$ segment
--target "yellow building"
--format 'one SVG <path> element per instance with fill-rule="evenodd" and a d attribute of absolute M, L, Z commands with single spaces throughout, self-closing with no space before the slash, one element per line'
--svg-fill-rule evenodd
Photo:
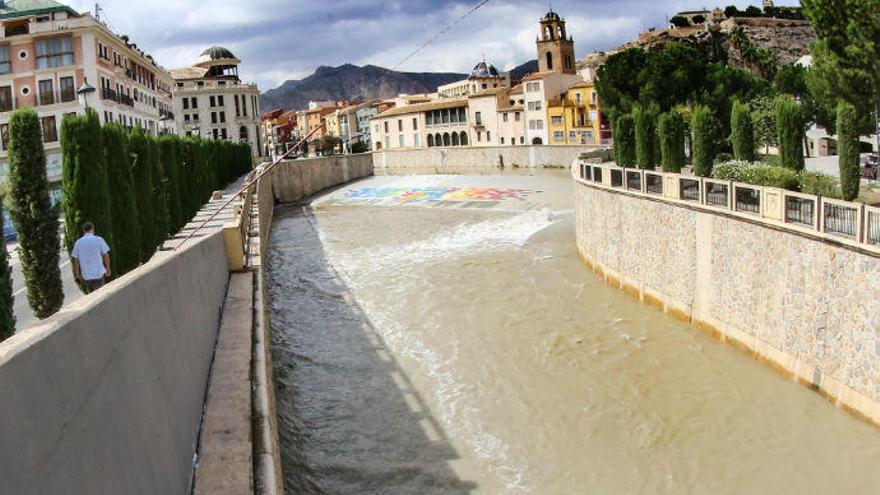
<path fill-rule="evenodd" d="M 599 107 L 598 94 L 592 82 L 581 82 L 573 85 L 566 91 L 561 99 L 547 101 L 547 113 L 549 144 L 554 145 L 591 144 L 597 145 L 602 143 L 608 130 L 608 124 L 603 117 Z"/>

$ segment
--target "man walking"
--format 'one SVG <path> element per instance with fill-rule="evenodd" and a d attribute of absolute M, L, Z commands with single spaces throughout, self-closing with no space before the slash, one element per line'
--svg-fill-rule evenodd
<path fill-rule="evenodd" d="M 109 247 L 103 238 L 94 234 L 95 227 L 93 223 L 87 222 L 83 226 L 84 235 L 76 241 L 71 255 L 74 268 L 75 279 L 85 287 L 85 293 L 88 294 L 102 287 L 105 282 L 105 277 L 111 276 L 109 252 Z"/>

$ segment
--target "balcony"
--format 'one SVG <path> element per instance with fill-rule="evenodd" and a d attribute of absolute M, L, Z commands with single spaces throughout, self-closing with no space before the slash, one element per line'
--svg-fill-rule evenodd
<path fill-rule="evenodd" d="M 169 120 L 174 120 L 175 116 L 173 112 L 165 110 L 160 110 L 159 113 L 160 119 L 162 118 L 166 118 Z"/>
<path fill-rule="evenodd" d="M 108 88 L 102 88 L 102 99 L 106 100 L 115 101 L 113 102 L 118 101 L 118 96 L 116 91 L 112 89 Z"/>
<path fill-rule="evenodd" d="M 130 107 L 134 107 L 134 101 L 132 97 L 123 94 L 119 94 L 117 102 L 118 101 L 120 104 L 125 105 Z"/>

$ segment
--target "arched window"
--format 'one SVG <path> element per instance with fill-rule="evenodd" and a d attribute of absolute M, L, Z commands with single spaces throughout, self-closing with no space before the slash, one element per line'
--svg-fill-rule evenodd
<path fill-rule="evenodd" d="M 242 126 L 240 127 L 239 138 L 240 140 L 245 141 L 249 140 L 249 134 L 248 130 L 246 126 Z"/>
<path fill-rule="evenodd" d="M 551 52 L 547 52 L 546 55 L 546 63 L 548 71 L 553 69 L 553 57 Z"/>
<path fill-rule="evenodd" d="M 468 138 L 466 132 L 462 131 L 460 133 L 460 143 L 463 147 L 468 145 Z"/>
<path fill-rule="evenodd" d="M 451 142 L 451 141 L 449 133 L 444 133 L 443 136 L 443 142 L 444 146 L 450 146 Z"/>
<path fill-rule="evenodd" d="M 538 137 L 537 137 L 532 140 L 532 144 L 535 145 L 542 145 L 543 143 L 542 138 Z"/>
<path fill-rule="evenodd" d="M 433 135 L 429 134 L 427 140 L 428 147 L 433 147 L 434 145 L 434 139 Z"/>
<path fill-rule="evenodd" d="M 379 141 L 378 140 L 375 144 L 375 149 L 377 150 L 381 150 L 382 148 L 382 143 Z"/>
<path fill-rule="evenodd" d="M 452 139 L 452 145 L 455 146 L 459 146 L 459 138 L 458 133 L 453 132 L 451 137 Z"/>
<path fill-rule="evenodd" d="M 442 141 L 442 137 L 441 134 L 437 133 L 436 135 L 435 133 L 434 140 L 435 146 L 437 146 L 438 147 L 443 145 Z"/>

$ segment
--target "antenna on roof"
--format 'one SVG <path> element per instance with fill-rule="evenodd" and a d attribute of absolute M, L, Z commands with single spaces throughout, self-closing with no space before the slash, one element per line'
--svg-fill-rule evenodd
<path fill-rule="evenodd" d="M 102 9 L 101 8 L 98 2 L 96 2 L 95 5 L 95 19 L 99 21 L 100 23 L 100 13 Z"/>

